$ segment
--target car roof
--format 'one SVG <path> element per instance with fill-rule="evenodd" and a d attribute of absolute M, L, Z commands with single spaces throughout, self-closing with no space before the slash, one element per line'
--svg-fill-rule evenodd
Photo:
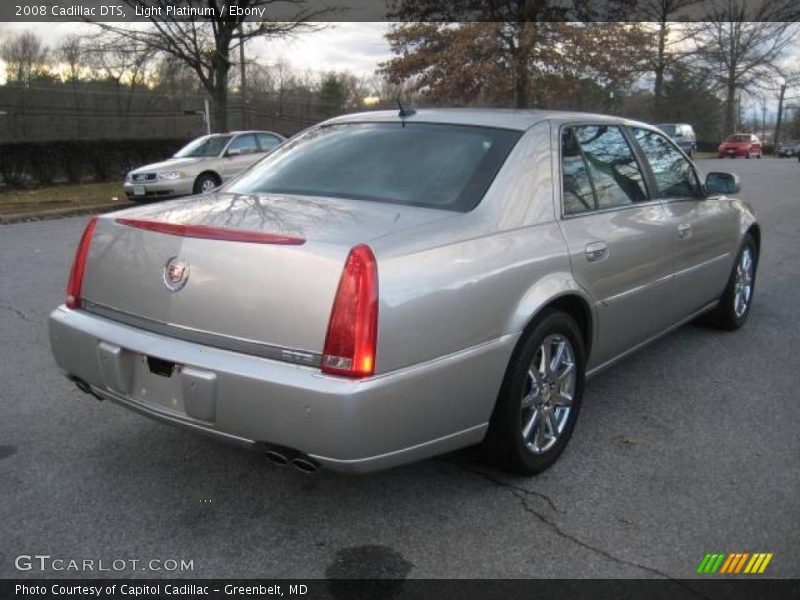
<path fill-rule="evenodd" d="M 221 133 L 217 135 L 234 135 L 247 134 L 251 134 L 255 133 L 256 134 L 261 133 L 283 137 L 279 133 L 263 130 L 235 130 L 237 131 L 232 131 L 225 133 Z"/>
<path fill-rule="evenodd" d="M 401 118 L 398 110 L 386 110 L 355 113 L 344 115 L 325 121 L 325 124 L 368 122 L 414 122 L 469 125 L 510 129 L 523 131 L 542 121 L 566 122 L 571 121 L 586 121 L 646 126 L 652 128 L 652 125 L 629 120 L 624 118 L 598 114 L 566 111 L 531 109 L 465 108 L 433 108 L 429 109 L 419 109 L 410 115 Z"/>

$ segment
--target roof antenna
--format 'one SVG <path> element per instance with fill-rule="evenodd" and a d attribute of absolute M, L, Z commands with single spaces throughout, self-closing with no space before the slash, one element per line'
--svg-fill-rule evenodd
<path fill-rule="evenodd" d="M 400 95 L 398 95 L 396 100 L 399 107 L 399 117 L 403 118 L 414 115 L 417 111 L 413 109 L 408 109 L 404 108 L 401 102 Z"/>

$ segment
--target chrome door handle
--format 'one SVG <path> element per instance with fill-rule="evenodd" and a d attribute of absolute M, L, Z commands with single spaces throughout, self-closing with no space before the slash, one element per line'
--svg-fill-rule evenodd
<path fill-rule="evenodd" d="M 686 239 L 690 238 L 692 233 L 692 229 L 691 224 L 683 223 L 678 225 L 677 232 L 678 230 L 678 238 L 682 239 Z"/>
<path fill-rule="evenodd" d="M 608 248 L 606 243 L 597 241 L 587 244 L 585 248 L 585 254 L 588 261 L 593 262 L 605 259 L 608 254 Z"/>

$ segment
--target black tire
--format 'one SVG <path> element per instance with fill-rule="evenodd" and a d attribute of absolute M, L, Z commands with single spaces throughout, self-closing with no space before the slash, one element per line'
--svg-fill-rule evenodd
<path fill-rule="evenodd" d="M 207 193 L 211 190 L 205 189 L 205 192 L 203 187 L 213 184 L 213 188 L 218 187 L 221 183 L 219 177 L 212 173 L 201 173 L 196 179 L 193 186 L 193 193 L 196 194 Z"/>
<path fill-rule="evenodd" d="M 733 331 L 743 326 L 747 319 L 751 310 L 756 288 L 756 278 L 758 262 L 758 250 L 754 238 L 748 232 L 745 236 L 730 275 L 728 282 L 717 307 L 709 313 L 704 321 L 709 324 L 722 330 Z M 737 270 L 743 255 L 749 249 L 753 260 L 751 291 L 745 310 L 738 315 L 735 307 Z"/>
<path fill-rule="evenodd" d="M 579 327 L 572 317 L 561 311 L 546 309 L 524 333 L 507 368 L 505 376 L 482 448 L 482 454 L 489 463 L 501 469 L 518 474 L 533 475 L 544 471 L 554 463 L 563 451 L 573 431 L 580 409 L 585 377 L 585 347 Z M 574 389 L 570 411 L 565 418 L 563 428 L 551 448 L 535 455 L 522 440 L 523 424 L 522 400 L 529 382 L 528 371 L 541 346 L 546 339 L 554 335 L 561 335 L 569 341 L 573 352 L 575 375 Z"/>

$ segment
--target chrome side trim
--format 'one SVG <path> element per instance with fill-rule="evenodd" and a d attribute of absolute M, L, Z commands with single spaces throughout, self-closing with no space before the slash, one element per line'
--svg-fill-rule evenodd
<path fill-rule="evenodd" d="M 715 300 L 692 314 L 668 327 L 662 331 L 632 347 L 613 358 L 591 369 L 586 372 L 586 379 L 593 377 L 602 371 L 662 337 L 691 321 L 706 312 L 712 309 L 718 305 L 719 300 Z"/>
<path fill-rule="evenodd" d="M 670 281 L 704 268 L 714 263 L 728 258 L 731 254 L 729 251 L 723 254 L 666 276 L 664 276 L 650 282 L 637 286 L 601 300 L 600 304 L 606 306 L 610 303 L 620 299 L 640 292 L 650 287 L 670 282 Z"/>
<path fill-rule="evenodd" d="M 600 301 L 600 304 L 606 306 L 611 303 L 625 297 L 641 292 L 651 287 L 671 282 L 674 278 L 674 274 L 669 274 L 627 290 L 606 298 Z"/>
<path fill-rule="evenodd" d="M 82 307 L 85 311 L 99 316 L 157 334 L 203 345 L 290 363 L 314 367 L 320 367 L 322 358 L 320 353 L 272 345 L 254 340 L 233 336 L 227 336 L 185 326 L 150 319 L 131 314 L 121 310 L 96 303 L 86 300 L 82 300 Z"/>
<path fill-rule="evenodd" d="M 712 264 L 721 260 L 727 259 L 731 255 L 730 251 L 723 254 L 691 266 L 682 270 L 675 272 L 676 278 L 691 273 L 695 271 L 706 267 Z"/>

